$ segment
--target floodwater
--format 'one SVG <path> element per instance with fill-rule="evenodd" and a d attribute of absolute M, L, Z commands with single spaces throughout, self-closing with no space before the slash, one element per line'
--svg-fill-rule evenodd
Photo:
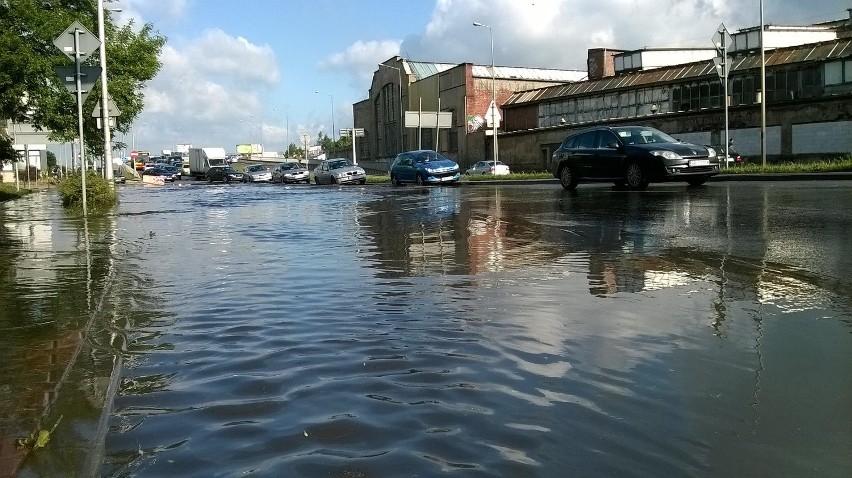
<path fill-rule="evenodd" d="M 0 432 L 7 462 L 22 461 L 17 476 L 84 476 L 499 477 L 852 476 L 852 182 L 711 183 L 701 188 L 657 184 L 640 193 L 587 184 L 570 194 L 555 184 L 432 188 L 375 186 L 208 185 L 186 181 L 160 188 L 123 186 L 116 211 L 84 220 L 64 213 L 53 191 L 0 205 Z M 9 451 L 11 440 L 38 429 L 51 431 L 48 444 L 29 453 Z"/>

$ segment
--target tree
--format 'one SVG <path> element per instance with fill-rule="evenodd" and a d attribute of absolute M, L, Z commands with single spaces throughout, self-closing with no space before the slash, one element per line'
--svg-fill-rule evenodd
<path fill-rule="evenodd" d="M 52 43 L 75 19 L 92 32 L 97 32 L 97 0 L 66 0 L 58 1 L 36 0 L 0 1 L 0 119 L 10 119 L 16 122 L 30 121 L 36 128 L 52 130 L 51 139 L 57 141 L 68 141 L 77 136 L 76 100 L 60 82 L 52 67 L 71 64 L 67 57 Z M 136 31 L 132 23 L 119 28 L 105 15 L 106 48 L 110 94 L 122 114 L 117 119 L 116 130 L 127 133 L 143 106 L 143 84 L 155 76 L 161 65 L 158 57 L 166 39 L 157 34 L 149 23 Z M 90 113 L 101 97 L 99 83 L 89 96 L 84 106 L 84 133 L 87 138 L 103 137 Z M 86 144 L 88 153 L 98 155 L 103 154 L 103 142 L 88 140 Z M 94 54 L 83 63 L 96 65 L 99 55 Z"/>
<path fill-rule="evenodd" d="M 0 127 L 0 164 L 8 162 L 12 162 L 17 160 L 18 156 L 13 148 L 12 138 Z"/>

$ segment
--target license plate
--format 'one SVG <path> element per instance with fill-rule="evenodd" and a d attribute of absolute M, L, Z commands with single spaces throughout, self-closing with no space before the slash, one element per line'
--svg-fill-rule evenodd
<path fill-rule="evenodd" d="M 711 165 L 709 159 L 703 159 L 699 160 L 693 160 L 689 161 L 689 165 L 690 167 L 703 166 L 707 166 Z"/>

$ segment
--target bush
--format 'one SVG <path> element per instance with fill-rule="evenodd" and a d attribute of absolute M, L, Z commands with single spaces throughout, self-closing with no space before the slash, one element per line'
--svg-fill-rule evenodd
<path fill-rule="evenodd" d="M 19 198 L 31 192 L 31 190 L 22 188 L 18 191 L 13 184 L 0 184 L 0 202 Z"/>
<path fill-rule="evenodd" d="M 93 171 L 88 171 L 86 178 L 87 209 L 94 210 L 99 210 L 106 209 L 115 205 L 118 201 L 117 194 L 113 184 Z M 58 188 L 62 199 L 62 203 L 64 207 L 73 209 L 82 208 L 82 178 L 80 174 L 73 174 L 59 181 Z"/>

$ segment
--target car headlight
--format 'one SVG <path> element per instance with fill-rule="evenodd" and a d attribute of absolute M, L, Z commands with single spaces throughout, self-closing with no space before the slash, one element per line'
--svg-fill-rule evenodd
<path fill-rule="evenodd" d="M 709 156 L 712 157 L 717 155 L 716 151 L 712 148 L 711 147 L 707 147 L 708 153 Z"/>
<path fill-rule="evenodd" d="M 678 160 L 683 158 L 680 155 L 671 151 L 663 150 L 662 151 L 658 150 L 659 151 L 651 151 L 651 154 L 655 156 L 661 157 L 665 159 L 672 160 Z"/>

